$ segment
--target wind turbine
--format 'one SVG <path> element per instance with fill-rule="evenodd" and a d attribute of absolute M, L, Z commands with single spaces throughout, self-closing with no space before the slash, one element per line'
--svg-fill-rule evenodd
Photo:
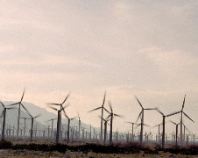
<path fill-rule="evenodd" d="M 190 131 L 184 123 L 183 122 L 184 130 L 184 142 L 186 139 L 186 129 L 190 134 Z"/>
<path fill-rule="evenodd" d="M 122 117 L 122 116 L 113 112 L 113 109 L 110 101 L 109 100 L 109 105 L 108 103 L 110 110 L 109 112 L 107 109 L 107 111 L 109 114 L 110 115 L 106 118 L 110 118 L 110 127 L 109 140 L 110 146 L 112 143 L 112 137 L 113 125 L 113 121 L 114 117 Z"/>
<path fill-rule="evenodd" d="M 178 145 L 178 127 L 180 123 L 176 123 L 172 121 L 169 121 L 176 126 L 175 133 L 175 144 L 177 148 Z"/>
<path fill-rule="evenodd" d="M 61 133 L 61 123 L 62 111 L 66 112 L 65 111 L 65 108 L 69 105 L 63 106 L 67 100 L 69 98 L 70 94 L 68 94 L 63 101 L 64 102 L 58 103 L 48 103 L 48 105 L 52 105 L 48 107 L 50 107 L 53 111 L 54 110 L 58 112 L 57 127 L 56 138 L 56 142 L 58 145 L 60 137 Z M 52 107 L 51 106 L 58 106 L 59 108 L 59 109 Z"/>
<path fill-rule="evenodd" d="M 107 134 L 107 128 L 108 122 L 110 118 L 108 117 L 106 118 L 102 118 L 104 123 L 104 133 L 103 131 L 104 135 L 103 143 L 106 144 Z M 100 118 L 102 117 L 100 116 L 99 116 Z"/>
<path fill-rule="evenodd" d="M 51 137 L 53 137 L 54 124 L 54 121 L 58 119 L 57 118 L 53 118 L 46 121 L 51 121 Z"/>
<path fill-rule="evenodd" d="M 24 133 L 23 133 L 25 137 L 26 135 L 26 125 L 27 119 L 30 119 L 27 117 L 22 117 L 20 118 L 24 120 L 24 128 L 23 126 Z"/>
<path fill-rule="evenodd" d="M 2 134 L 1 140 L 4 140 L 5 138 L 5 132 L 6 118 L 7 110 L 16 109 L 12 107 L 8 108 L 5 106 L 3 102 L 0 102 L 1 106 L 2 104 L 3 110 L 1 116 L 2 118 L 3 116 L 3 121 Z"/>
<path fill-rule="evenodd" d="M 165 122 L 167 116 L 168 117 L 169 117 L 177 114 L 181 112 L 180 111 L 168 114 L 169 115 L 166 115 L 158 109 L 156 109 L 158 113 L 160 113 L 161 114 L 163 119 L 162 120 L 162 124 L 163 128 L 162 133 L 162 147 L 164 150 L 165 144 L 165 124 L 166 120 Z"/>
<path fill-rule="evenodd" d="M 70 125 L 71 121 L 75 119 L 77 117 L 74 117 L 70 118 L 63 109 L 65 117 L 68 119 L 67 130 L 67 141 L 69 144 L 70 140 Z"/>
<path fill-rule="evenodd" d="M 184 108 L 186 100 L 186 95 L 185 95 L 183 100 L 182 107 L 180 113 L 181 114 L 180 117 L 180 142 L 182 146 L 183 140 L 183 114 L 185 116 L 194 123 L 194 120 L 188 115 L 184 112 Z"/>
<path fill-rule="evenodd" d="M 138 128 L 140 125 L 140 128 L 143 124 L 143 127 L 151 127 L 149 125 L 144 123 L 145 124 L 140 123 L 138 124 L 136 124 L 136 128 Z M 145 132 L 146 133 L 142 136 L 145 136 L 145 139 L 146 137 L 145 134 L 147 133 Z"/>
<path fill-rule="evenodd" d="M 34 140 L 33 139 L 33 131 L 35 119 L 36 119 L 41 116 L 40 114 L 35 116 L 33 116 L 30 114 L 29 114 L 31 122 L 30 135 L 30 141 Z"/>
<path fill-rule="evenodd" d="M 25 94 L 25 89 L 22 94 L 22 96 L 19 102 L 14 103 L 9 105 L 10 106 L 17 106 L 18 104 L 18 109 L 17 124 L 17 138 L 19 135 L 20 124 L 21 110 L 21 105 L 23 109 L 29 114 L 29 112 L 22 102 Z"/>
<path fill-rule="evenodd" d="M 132 141 L 134 141 L 134 125 L 138 125 L 136 123 L 132 122 L 127 122 L 125 123 L 131 124 L 131 131 L 132 137 Z"/>
<path fill-rule="evenodd" d="M 139 114 L 136 123 L 138 121 L 141 116 L 141 122 L 140 137 L 140 143 L 142 146 L 143 140 L 143 133 L 144 119 L 144 112 L 147 110 L 156 110 L 156 108 L 144 108 L 142 104 L 138 98 L 136 97 L 135 97 L 142 110 L 141 111 Z"/>
<path fill-rule="evenodd" d="M 56 144 L 58 144 L 60 140 L 61 130 L 61 116 L 62 118 L 61 113 L 64 109 L 65 108 L 68 106 L 66 105 L 65 107 L 61 107 L 60 105 L 60 109 L 54 108 L 55 107 L 50 107 L 51 109 L 57 111 L 58 112 L 57 125 L 56 139 Z"/>
<path fill-rule="evenodd" d="M 94 109 L 89 112 L 95 111 L 98 110 L 102 109 L 101 110 L 101 123 L 100 127 L 101 125 L 100 130 L 100 139 L 102 142 L 103 138 L 103 120 L 104 116 L 103 118 L 104 114 L 105 106 L 104 108 L 105 104 L 106 98 L 106 91 L 105 91 L 102 104 L 101 106 Z"/>

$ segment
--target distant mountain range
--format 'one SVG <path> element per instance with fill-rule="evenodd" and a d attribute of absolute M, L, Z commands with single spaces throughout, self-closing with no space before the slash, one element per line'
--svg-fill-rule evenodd
<path fill-rule="evenodd" d="M 36 122 L 34 126 L 36 126 L 39 128 L 47 128 L 48 124 L 49 125 L 51 126 L 51 122 L 48 121 L 48 120 L 53 118 L 57 118 L 57 115 L 54 113 L 50 112 L 45 109 L 31 103 L 25 102 L 23 102 L 23 103 L 30 113 L 34 116 L 35 116 L 39 114 L 42 115 L 36 119 Z M 7 111 L 6 120 L 6 126 L 11 128 L 15 127 L 16 129 L 17 124 L 18 106 L 18 105 L 16 106 L 12 106 L 17 108 L 15 109 L 9 110 Z M 23 128 L 24 124 L 24 123 L 23 117 L 29 117 L 22 108 L 20 124 L 20 127 Z M 71 126 L 78 126 L 78 119 L 76 119 L 71 122 Z M 67 119 L 62 114 L 62 124 L 67 124 Z M 82 122 L 82 127 L 89 129 L 89 125 L 86 124 Z M 3 103 L 6 105 L 9 105 L 13 103 L 15 103 L 11 101 L 8 101 Z M 29 128 L 30 124 L 30 120 L 28 121 L 27 119 L 27 128 Z M 3 109 L 1 106 L 0 109 L 0 113 L 1 115 Z M 54 123 L 54 128 L 56 128 L 56 120 Z M 0 117 L 1 121 L 0 125 L 1 123 L 2 125 L 2 116 L 1 119 Z"/>

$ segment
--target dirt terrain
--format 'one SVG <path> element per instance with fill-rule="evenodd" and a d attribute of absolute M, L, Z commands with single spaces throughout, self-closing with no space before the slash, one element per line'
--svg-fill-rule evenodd
<path fill-rule="evenodd" d="M 198 156 L 194 156 L 182 155 L 178 154 L 178 155 L 167 153 L 161 152 L 161 153 L 156 155 L 148 154 L 144 154 L 143 152 L 139 154 L 104 154 L 89 152 L 90 153 L 72 152 L 66 152 L 65 154 L 57 152 L 43 152 L 37 151 L 19 150 L 0 150 L 0 158 L 140 158 L 144 157 L 145 158 L 197 158 Z"/>

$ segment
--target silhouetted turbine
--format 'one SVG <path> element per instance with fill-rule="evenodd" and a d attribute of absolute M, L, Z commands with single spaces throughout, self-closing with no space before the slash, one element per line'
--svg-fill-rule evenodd
<path fill-rule="evenodd" d="M 184 115 L 185 116 L 194 123 L 194 120 L 188 115 L 184 112 L 184 108 L 186 100 L 186 96 L 185 94 L 184 99 L 182 105 L 182 107 L 180 113 L 181 114 L 180 117 L 180 142 L 182 145 L 183 141 L 183 127 L 182 129 L 183 123 L 183 113 Z"/>
<path fill-rule="evenodd" d="M 60 140 L 61 130 L 61 113 L 64 109 L 65 108 L 68 106 L 66 105 L 65 107 L 61 107 L 60 105 L 60 109 L 55 108 L 53 107 L 49 107 L 52 109 L 58 112 L 57 125 L 56 138 L 56 144 L 58 144 Z"/>
<path fill-rule="evenodd" d="M 178 127 L 180 123 L 176 123 L 172 121 L 169 121 L 176 126 L 175 129 L 176 127 L 175 132 L 175 144 L 177 148 L 178 145 Z"/>
<path fill-rule="evenodd" d="M 132 122 L 127 122 L 125 123 L 131 124 L 131 131 L 132 137 L 132 141 L 134 141 L 134 125 L 138 125 L 136 123 Z"/>
<path fill-rule="evenodd" d="M 157 108 L 157 112 L 159 112 L 162 116 L 163 118 L 162 123 L 163 127 L 162 136 L 162 147 L 164 150 L 165 144 L 165 121 L 166 117 L 169 117 L 177 114 L 181 112 L 177 112 L 171 113 L 167 115 L 166 115 L 158 109 Z"/>
<path fill-rule="evenodd" d="M 51 121 L 51 137 L 53 137 L 54 124 L 54 120 L 57 120 L 57 118 L 53 118 L 46 121 Z"/>
<path fill-rule="evenodd" d="M 156 108 L 144 108 L 142 104 L 139 99 L 135 96 L 136 99 L 142 110 L 141 111 L 139 114 L 136 123 L 138 121 L 141 116 L 141 122 L 140 137 L 140 143 L 142 146 L 143 140 L 143 132 L 144 118 L 144 111 L 147 110 L 156 110 Z"/>
<path fill-rule="evenodd" d="M 34 140 L 33 139 L 33 131 L 35 119 L 41 116 L 40 114 L 35 116 L 33 116 L 30 114 L 29 114 L 31 122 L 30 133 L 30 141 Z"/>
<path fill-rule="evenodd" d="M 103 131 L 104 135 L 103 138 L 104 136 L 103 143 L 106 144 L 107 132 L 107 128 L 108 122 L 110 118 L 108 116 L 106 119 L 102 118 L 104 123 L 104 133 Z M 102 117 L 100 116 L 99 116 L 100 118 Z"/>
<path fill-rule="evenodd" d="M 110 110 L 109 112 L 107 109 L 107 111 L 109 114 L 110 115 L 106 118 L 109 119 L 110 117 L 110 128 L 109 139 L 109 143 L 112 144 L 112 135 L 113 125 L 113 121 L 114 117 L 122 117 L 122 116 L 113 112 L 113 109 L 110 101 L 109 100 L 109 105 L 108 103 Z"/>
<path fill-rule="evenodd" d="M 60 134 L 61 130 L 61 116 L 62 118 L 61 112 L 64 111 L 65 113 L 65 108 L 69 105 L 63 106 L 67 100 L 69 98 L 70 94 L 68 94 L 63 101 L 64 102 L 58 103 L 48 103 L 48 105 L 59 106 L 59 109 L 55 108 L 50 106 L 50 108 L 58 112 L 57 127 L 56 138 L 56 142 L 58 145 L 60 137 L 61 132 Z"/>
<path fill-rule="evenodd" d="M 105 107 L 104 107 L 106 99 L 106 91 L 105 91 L 102 104 L 101 106 L 94 109 L 89 112 L 95 111 L 101 109 L 101 121 L 100 134 L 100 139 L 102 142 L 103 138 L 103 120 L 104 116 L 103 118 L 104 114 Z"/>
<path fill-rule="evenodd" d="M 1 102 L 0 103 L 3 108 L 3 109 L 2 113 L 0 117 L 3 117 L 3 121 L 2 134 L 1 140 L 4 140 L 5 138 L 5 132 L 6 118 L 7 110 L 16 109 L 14 108 L 8 108 L 3 104 L 5 103 Z"/>
<path fill-rule="evenodd" d="M 26 123 L 27 119 L 30 119 L 27 117 L 22 117 L 20 118 L 24 120 L 24 128 L 23 126 L 24 133 L 24 137 L 26 134 Z"/>
<path fill-rule="evenodd" d="M 74 117 L 70 118 L 66 113 L 64 110 L 64 114 L 67 119 L 68 119 L 67 130 L 67 141 L 69 144 L 70 140 L 70 122 L 76 118 L 77 117 Z"/>
<path fill-rule="evenodd" d="M 25 111 L 29 114 L 30 114 L 26 107 L 25 108 L 24 104 L 22 104 L 23 99 L 25 94 L 25 90 L 24 90 L 21 98 L 20 101 L 9 105 L 10 106 L 17 106 L 18 104 L 18 109 L 17 124 L 17 138 L 19 135 L 20 123 L 21 109 L 21 105 Z"/>

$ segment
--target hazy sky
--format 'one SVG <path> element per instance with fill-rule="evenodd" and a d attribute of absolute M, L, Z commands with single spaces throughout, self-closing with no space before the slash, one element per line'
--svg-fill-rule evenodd
<path fill-rule="evenodd" d="M 101 104 L 104 91 L 107 90 L 107 98 L 111 101 L 116 112 L 125 116 L 123 119 L 115 119 L 115 130 L 123 123 L 122 129 L 129 130 L 129 126 L 124 121 L 135 121 L 140 109 L 134 98 L 134 94 L 138 96 L 146 107 L 160 107 L 166 114 L 180 109 L 184 94 L 187 94 L 187 98 L 185 110 L 196 121 L 198 121 L 197 110 L 198 112 L 198 49 L 197 45 L 198 41 L 198 11 L 198 0 L 168 0 L 164 1 L 154 0 L 58 0 L 0 0 L 0 72 L 1 76 L 0 85 L 0 92 L 1 100 L 11 100 L 16 101 L 20 96 L 25 87 L 27 92 L 25 97 L 25 101 L 34 103 L 42 107 L 46 107 L 46 102 L 57 102 L 62 101 L 68 92 L 72 92 L 69 101 L 71 105 L 68 109 L 68 115 L 75 116 L 79 111 L 83 121 L 99 126 L 99 112 L 88 114 L 87 111 Z M 146 114 L 146 123 L 152 125 L 161 122 L 161 117 L 156 113 L 151 112 Z M 186 124 L 194 131 L 198 129 L 197 122 L 194 126 L 190 121 L 186 120 Z M 172 120 L 179 121 L 176 116 Z"/>

